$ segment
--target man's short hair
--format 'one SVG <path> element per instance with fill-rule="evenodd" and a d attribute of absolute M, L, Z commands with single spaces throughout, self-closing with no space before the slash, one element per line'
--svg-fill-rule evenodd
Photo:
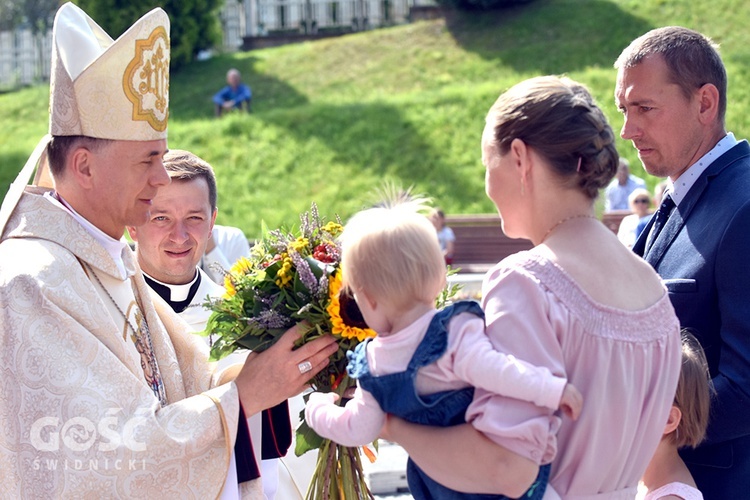
<path fill-rule="evenodd" d="M 686 98 L 690 98 L 696 90 L 708 83 L 714 84 L 719 91 L 719 121 L 724 124 L 727 102 L 727 77 L 725 68 L 718 51 L 718 46 L 709 38 L 698 32 L 678 26 L 671 26 L 652 30 L 636 39 L 621 53 L 614 65 L 616 69 L 629 68 L 637 65 L 650 56 L 659 55 L 665 60 L 672 83 L 679 86 Z"/>
<path fill-rule="evenodd" d="M 163 159 L 164 165 L 170 177 L 174 181 L 187 181 L 199 178 L 204 178 L 208 186 L 209 194 L 209 202 L 213 213 L 217 208 L 217 186 L 214 171 L 210 164 L 196 155 L 184 150 L 171 150 L 165 154 Z"/>
<path fill-rule="evenodd" d="M 47 147 L 47 155 L 50 169 L 53 179 L 59 179 L 63 177 L 66 163 L 68 155 L 78 147 L 82 147 L 96 153 L 114 141 L 107 139 L 101 139 L 84 136 L 75 135 L 73 136 L 53 136 Z"/>

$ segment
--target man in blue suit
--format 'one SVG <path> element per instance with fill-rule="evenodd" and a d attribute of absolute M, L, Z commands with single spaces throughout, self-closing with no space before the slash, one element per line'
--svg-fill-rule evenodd
<path fill-rule="evenodd" d="M 717 392 L 712 404 L 707 440 L 694 450 L 685 451 L 682 455 L 706 499 L 750 498 L 750 264 L 747 260 L 750 255 L 750 147 L 746 141 L 737 141 L 724 127 L 727 78 L 720 56 L 710 40 L 699 33 L 681 27 L 667 27 L 652 30 L 634 41 L 622 53 L 615 64 L 618 71 L 615 100 L 625 119 L 620 136 L 632 141 L 647 172 L 671 180 L 662 206 L 643 231 L 634 248 L 662 276 L 682 326 L 691 329 L 705 349 L 713 382 Z"/>

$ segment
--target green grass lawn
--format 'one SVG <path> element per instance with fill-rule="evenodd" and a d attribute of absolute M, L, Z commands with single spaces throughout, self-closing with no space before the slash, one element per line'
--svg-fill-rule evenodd
<path fill-rule="evenodd" d="M 485 114 L 500 92 L 523 79 L 543 74 L 565 74 L 588 85 L 618 132 L 623 120 L 613 105 L 615 71 L 611 66 L 622 49 L 634 38 L 654 27 L 678 24 L 702 31 L 718 42 L 730 76 L 727 128 L 740 138 L 750 137 L 750 32 L 745 28 L 750 18 L 750 6 L 742 0 L 539 0 L 515 8 L 491 13 L 456 14 L 437 20 L 285 47 L 225 55 L 191 65 L 172 75 L 169 147 L 189 149 L 210 162 L 218 172 L 220 223 L 239 226 L 251 237 L 258 237 L 263 220 L 270 226 L 295 223 L 298 214 L 316 200 L 323 214 L 339 214 L 344 218 L 373 200 L 373 191 L 388 180 L 430 196 L 449 213 L 481 213 L 495 210 L 484 194 L 479 142 Z M 0 95 L 0 195 L 4 191 L 47 128 L 48 87 L 43 86 Z M 222 85 L 227 68 L 238 67 L 254 92 L 253 114 L 213 118 L 211 95 Z M 644 175 L 631 144 L 620 140 L 617 148 L 630 160 L 635 174 Z M 659 180 L 648 177 L 650 187 Z"/>

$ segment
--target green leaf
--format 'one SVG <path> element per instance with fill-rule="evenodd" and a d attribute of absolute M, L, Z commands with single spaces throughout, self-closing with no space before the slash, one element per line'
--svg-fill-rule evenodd
<path fill-rule="evenodd" d="M 334 267 L 329 264 L 324 263 L 318 260 L 313 258 L 312 256 L 307 256 L 309 257 L 305 257 L 305 261 L 309 264 L 310 268 L 317 279 L 319 279 L 325 274 L 330 275 L 334 272 Z"/>
<path fill-rule="evenodd" d="M 325 440 L 321 437 L 303 420 L 296 432 L 296 440 L 295 453 L 297 456 L 301 456 L 305 453 L 312 450 L 320 449 Z"/>

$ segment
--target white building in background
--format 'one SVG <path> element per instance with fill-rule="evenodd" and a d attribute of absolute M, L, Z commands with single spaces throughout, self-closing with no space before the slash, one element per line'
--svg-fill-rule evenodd
<path fill-rule="evenodd" d="M 224 29 L 224 44 L 226 49 L 236 49 L 242 47 L 244 37 L 263 37 L 307 35 L 341 34 L 407 23 L 412 20 L 412 12 L 415 7 L 433 7 L 437 5 L 434 0 L 228 0 L 221 14 L 221 18 Z"/>
<path fill-rule="evenodd" d="M 0 90 L 14 88 L 41 80 L 48 80 L 50 72 L 51 46 L 51 31 L 46 36 L 36 39 L 30 29 L 20 29 L 12 32 L 6 31 L 0 32 Z"/>
<path fill-rule="evenodd" d="M 220 12 L 220 19 L 223 31 L 223 51 L 234 51 L 246 46 L 245 38 L 269 39 L 276 37 L 318 36 L 348 33 L 411 22 L 415 8 L 435 7 L 435 0 L 225 0 L 225 5 Z M 0 32 L 0 91 L 49 79 L 51 50 L 51 31 L 43 37 L 35 38 L 29 29 L 19 29 L 12 32 Z"/>

